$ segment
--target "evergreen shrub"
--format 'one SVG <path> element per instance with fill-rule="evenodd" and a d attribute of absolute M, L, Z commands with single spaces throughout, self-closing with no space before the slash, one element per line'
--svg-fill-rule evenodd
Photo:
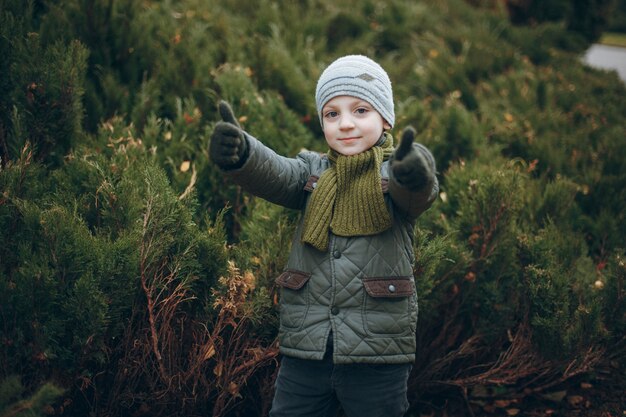
<path fill-rule="evenodd" d="M 481 129 L 474 117 L 465 107 L 457 103 L 453 102 L 446 108 L 439 112 L 436 123 L 436 127 L 433 133 L 432 141 L 429 145 L 437 161 L 437 166 L 443 169 L 447 168 L 451 163 L 461 160 L 472 160 L 477 156 L 481 140 Z"/>
<path fill-rule="evenodd" d="M 411 414 L 427 414 L 423 400 L 439 390 L 448 398 L 457 398 L 456 387 L 469 396 L 522 398 L 528 390 L 541 394 L 579 376 L 592 377 L 597 370 L 625 366 L 624 244 L 626 169 L 624 87 L 615 74 L 584 67 L 579 58 L 587 40 L 566 30 L 567 22 L 552 21 L 555 2 L 541 6 L 548 22 L 528 27 L 511 25 L 502 6 L 490 1 L 480 10 L 461 1 L 307 1 L 278 3 L 268 0 L 145 2 L 121 1 L 0 1 L 0 287 L 0 413 L 10 412 L 27 402 L 50 414 L 112 416 L 267 415 L 277 368 L 278 296 L 274 280 L 285 264 L 299 213 L 256 199 L 229 182 L 209 160 L 207 150 L 220 98 L 230 102 L 242 127 L 281 155 L 294 156 L 302 149 L 326 151 L 314 101 L 315 83 L 325 65 L 344 53 L 366 53 L 386 67 L 393 83 L 397 119 L 394 136 L 411 124 L 436 157 L 441 190 L 436 202 L 416 223 L 414 264 L 420 308 L 417 358 L 410 381 Z"/>
<path fill-rule="evenodd" d="M 24 139 L 28 138 L 34 150 L 36 159 L 55 165 L 61 165 L 64 155 L 81 139 L 83 110 L 82 98 L 86 62 L 88 51 L 78 41 L 73 41 L 66 45 L 60 42 L 49 45 L 42 44 L 38 33 L 20 35 L 18 30 L 18 35 L 8 46 L 8 50 L 4 50 L 7 68 L 3 76 L 4 81 L 0 83 L 3 87 L 0 122 L 4 145 L 0 155 L 4 161 L 16 157 L 26 143 Z M 8 23 L 6 30 L 15 30 L 12 24 L 18 24 L 8 14 L 1 20 Z M 7 38 L 10 34 L 3 32 L 2 37 Z"/>
<path fill-rule="evenodd" d="M 25 399 L 20 399 L 23 394 L 24 388 L 17 376 L 11 376 L 3 380 L 0 380 L 0 412 L 2 416 L 37 417 L 43 416 L 55 411 L 49 404 L 63 393 L 60 389 L 51 384 L 46 384 L 41 387 L 31 396 Z M 63 412 L 62 406 L 60 411 Z"/>

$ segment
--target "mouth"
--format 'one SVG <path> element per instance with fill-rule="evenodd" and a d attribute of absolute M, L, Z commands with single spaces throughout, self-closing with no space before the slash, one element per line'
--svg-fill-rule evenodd
<path fill-rule="evenodd" d="M 339 138 L 336 140 L 341 141 L 345 141 L 356 140 L 360 138 L 358 137 L 349 137 L 345 138 Z"/>

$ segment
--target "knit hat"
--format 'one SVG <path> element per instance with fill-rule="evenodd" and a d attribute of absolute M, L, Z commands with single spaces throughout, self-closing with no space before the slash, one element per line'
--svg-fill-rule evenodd
<path fill-rule="evenodd" d="M 323 106 L 334 97 L 345 95 L 356 97 L 366 101 L 372 105 L 392 128 L 395 120 L 392 86 L 388 75 L 381 66 L 369 58 L 361 55 L 349 55 L 337 59 L 324 70 L 318 81 L 316 89 L 316 105 L 320 121 L 323 125 L 322 110 Z"/>

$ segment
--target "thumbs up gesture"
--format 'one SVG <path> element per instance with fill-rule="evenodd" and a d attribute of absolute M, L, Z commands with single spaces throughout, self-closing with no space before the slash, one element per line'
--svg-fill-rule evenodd
<path fill-rule="evenodd" d="M 391 169 L 394 179 L 401 185 L 413 191 L 419 191 L 429 182 L 434 174 L 432 170 L 422 154 L 413 144 L 416 133 L 413 127 L 408 127 L 403 131 L 400 144 L 392 156 L 391 165 Z"/>
<path fill-rule="evenodd" d="M 233 169 L 241 166 L 245 161 L 248 149 L 247 142 L 232 110 L 229 104 L 225 101 L 219 101 L 218 108 L 222 120 L 217 123 L 210 138 L 209 151 L 209 158 L 222 169 Z"/>

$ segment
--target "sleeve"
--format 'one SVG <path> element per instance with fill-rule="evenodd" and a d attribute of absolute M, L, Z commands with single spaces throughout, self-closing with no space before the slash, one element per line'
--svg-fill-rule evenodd
<path fill-rule="evenodd" d="M 294 158 L 289 158 L 279 155 L 252 136 L 244 132 L 249 148 L 248 157 L 241 167 L 231 170 L 225 171 L 224 175 L 236 184 L 241 186 L 245 191 L 268 201 L 288 208 L 299 209 L 303 207 L 306 197 L 304 189 L 311 172 L 311 157 L 316 154 L 312 152 L 302 152 Z"/>
<path fill-rule="evenodd" d="M 439 186 L 436 174 L 436 169 L 434 157 L 426 147 L 418 143 L 414 143 L 413 146 L 417 152 L 420 152 L 429 166 L 429 178 L 425 185 L 422 189 L 415 191 L 411 191 L 397 182 L 393 176 L 393 172 L 389 168 L 389 193 L 395 205 L 410 218 L 415 219 L 430 207 L 437 197 L 439 193 Z"/>

